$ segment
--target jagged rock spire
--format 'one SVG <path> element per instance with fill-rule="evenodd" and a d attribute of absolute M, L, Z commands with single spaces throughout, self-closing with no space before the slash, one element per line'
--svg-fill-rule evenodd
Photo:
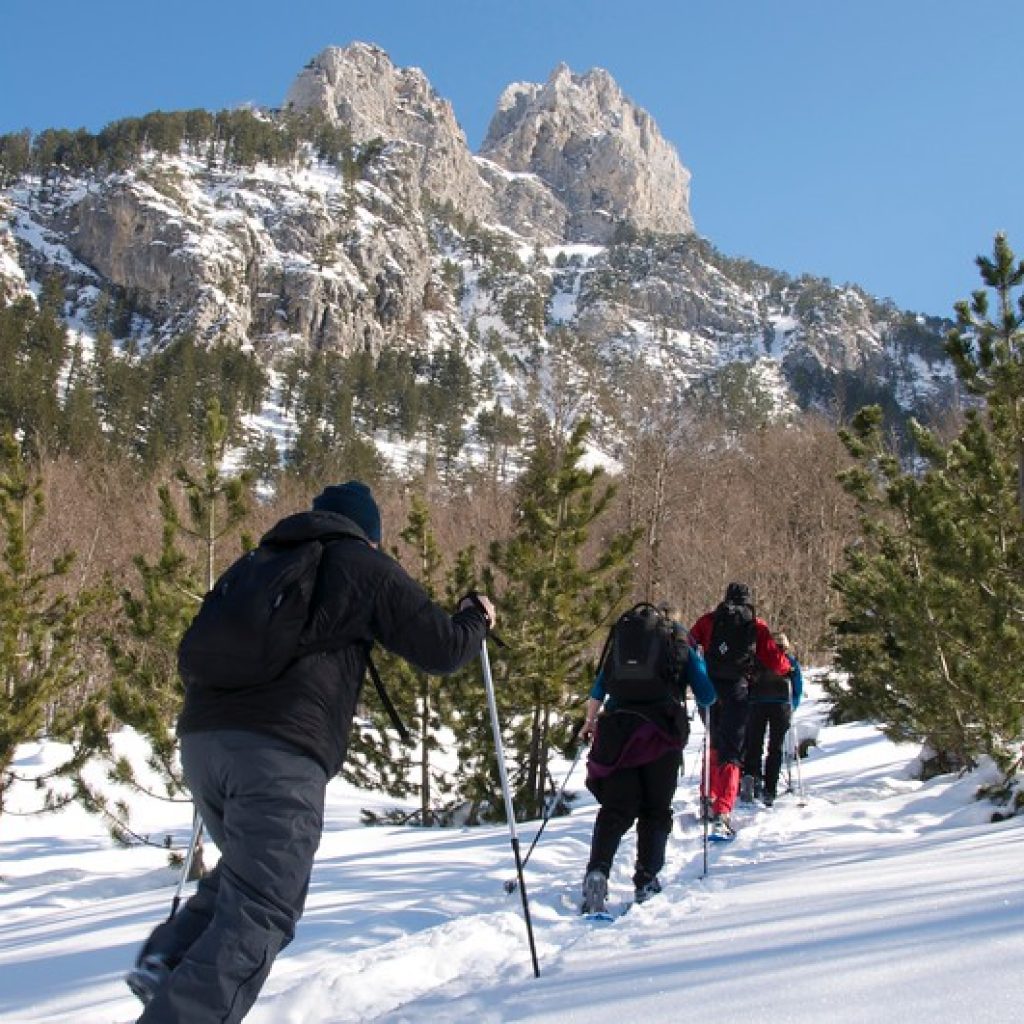
<path fill-rule="evenodd" d="M 508 86 L 501 97 L 480 154 L 511 171 L 534 173 L 546 182 L 561 198 L 571 214 L 566 236 L 575 239 L 604 240 L 621 220 L 661 233 L 688 233 L 694 229 L 689 209 L 689 171 L 683 166 L 674 148 L 664 139 L 651 116 L 626 97 L 608 71 L 598 68 L 581 75 L 574 74 L 566 64 L 560 64 L 544 84 L 518 83 Z"/>

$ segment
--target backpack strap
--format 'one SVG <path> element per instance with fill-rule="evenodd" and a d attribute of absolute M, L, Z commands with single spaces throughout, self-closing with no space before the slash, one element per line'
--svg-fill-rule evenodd
<path fill-rule="evenodd" d="M 596 666 L 595 676 L 600 673 L 603 669 L 610 650 L 615 623 L 609 629 L 609 630 Z"/>
<path fill-rule="evenodd" d="M 367 650 L 367 666 L 376 690 L 384 707 L 403 743 L 408 746 L 413 745 L 413 740 L 397 711 L 385 688 L 375 664 Z"/>

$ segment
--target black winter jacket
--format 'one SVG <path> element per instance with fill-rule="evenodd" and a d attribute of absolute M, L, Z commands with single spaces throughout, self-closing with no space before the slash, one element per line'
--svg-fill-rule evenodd
<path fill-rule="evenodd" d="M 311 510 L 284 518 L 264 536 L 263 541 L 321 540 L 326 543 L 312 600 L 312 612 L 301 644 L 319 651 L 299 658 L 277 679 L 264 685 L 225 690 L 188 685 L 177 733 L 239 728 L 276 736 L 310 753 L 332 777 L 344 763 L 350 729 L 372 643 L 377 642 L 424 672 L 441 676 L 455 671 L 479 653 L 488 625 L 480 609 L 472 606 L 449 616 L 395 560 L 371 546 L 351 520 L 335 513 Z"/>

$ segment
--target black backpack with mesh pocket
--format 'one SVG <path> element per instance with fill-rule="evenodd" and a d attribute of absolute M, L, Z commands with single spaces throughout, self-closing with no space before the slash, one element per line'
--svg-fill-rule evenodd
<path fill-rule="evenodd" d="M 686 645 L 675 638 L 672 622 L 655 606 L 643 601 L 623 613 L 611 628 L 602 658 L 603 683 L 606 694 L 621 704 L 650 704 L 681 699 L 679 676 L 685 659 Z"/>

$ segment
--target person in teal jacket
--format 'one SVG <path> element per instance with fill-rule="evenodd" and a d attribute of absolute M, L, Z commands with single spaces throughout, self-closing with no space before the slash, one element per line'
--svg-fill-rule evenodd
<path fill-rule="evenodd" d="M 776 644 L 787 656 L 791 666 L 788 674 L 782 675 L 763 669 L 751 682 L 749 692 L 749 709 L 744 760 L 744 773 L 740 789 L 740 801 L 748 803 L 760 798 L 770 808 L 776 799 L 786 733 L 791 728 L 793 712 L 799 706 L 803 692 L 803 681 L 801 668 L 785 634 L 778 633 L 773 635 Z M 767 755 L 763 756 L 766 733 L 768 741 Z"/>
<path fill-rule="evenodd" d="M 636 821 L 637 843 L 633 881 L 637 903 L 661 891 L 658 875 L 664 864 L 667 842 L 672 826 L 672 803 L 690 725 L 684 702 L 688 686 L 701 707 L 708 707 L 717 699 L 701 653 L 691 644 L 685 629 L 672 619 L 667 641 L 674 647 L 674 678 L 670 679 L 669 696 L 655 702 L 637 703 L 606 695 L 604 668 L 598 672 L 589 695 L 585 720 L 579 739 L 591 742 L 586 785 L 601 804 L 595 823 L 583 888 L 583 914 L 604 912 L 611 865 L 622 837 Z"/>

